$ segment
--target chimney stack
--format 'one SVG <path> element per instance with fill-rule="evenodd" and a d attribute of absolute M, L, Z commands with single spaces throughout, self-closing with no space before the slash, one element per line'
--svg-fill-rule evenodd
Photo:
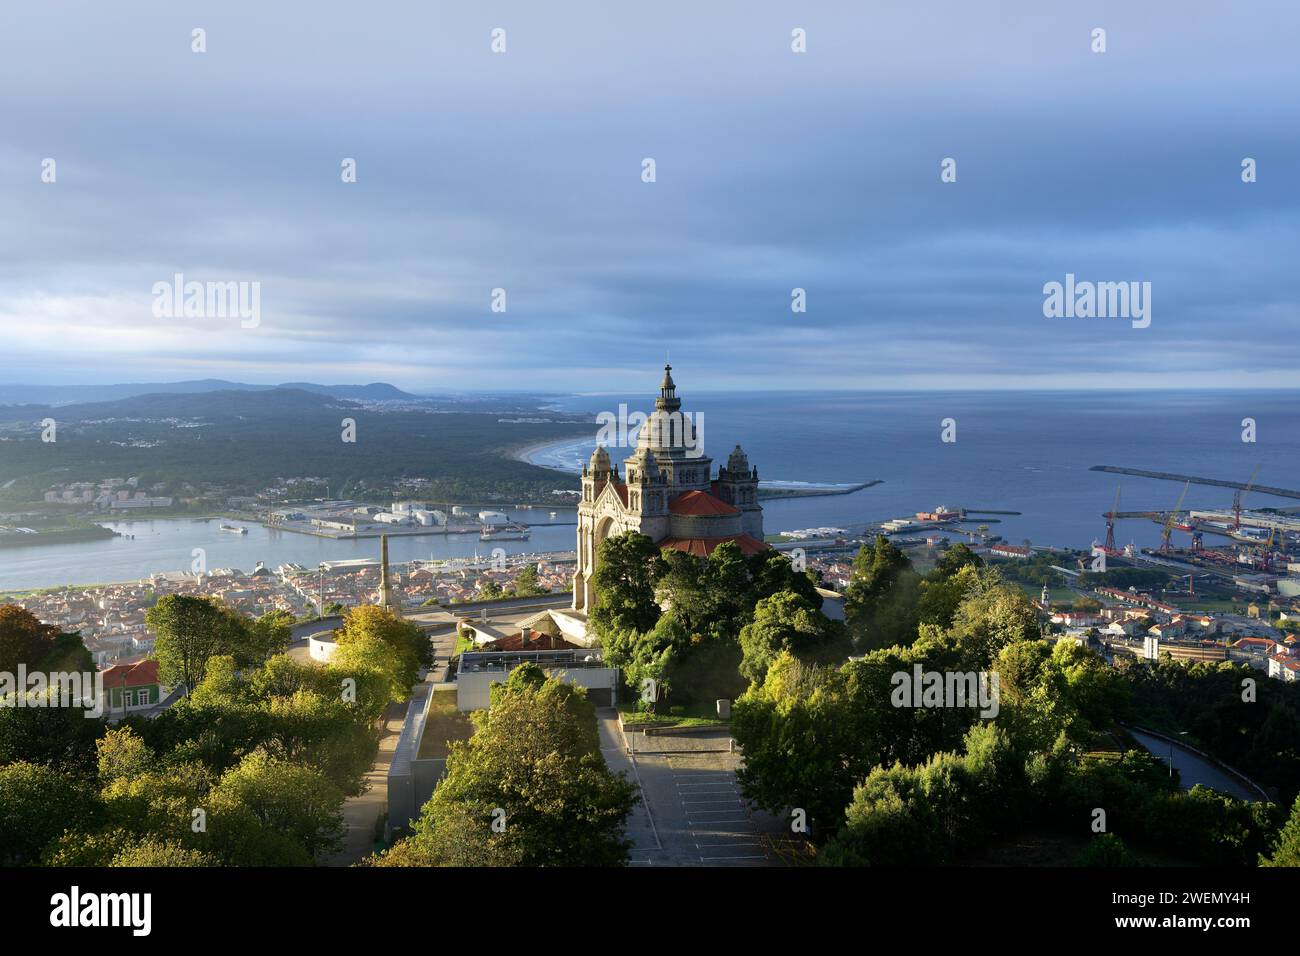
<path fill-rule="evenodd" d="M 526 648 L 530 644 L 531 630 L 528 626 L 522 627 L 521 636 L 521 645 Z"/>

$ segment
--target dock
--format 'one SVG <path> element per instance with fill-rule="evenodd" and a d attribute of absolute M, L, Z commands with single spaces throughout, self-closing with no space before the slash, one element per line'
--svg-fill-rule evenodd
<path fill-rule="evenodd" d="M 1228 488 L 1256 493 L 1296 499 L 1300 499 L 1300 490 L 1296 490 L 1243 482 L 1164 472 L 1105 465 L 1095 465 L 1088 470 L 1131 476 L 1218 487 Z"/>

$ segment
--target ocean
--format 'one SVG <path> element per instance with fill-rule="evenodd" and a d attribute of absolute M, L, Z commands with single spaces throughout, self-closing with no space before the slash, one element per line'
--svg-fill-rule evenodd
<path fill-rule="evenodd" d="M 777 484 L 837 486 L 878 479 L 882 483 L 849 495 L 771 501 L 764 503 L 766 531 L 872 522 L 944 507 L 1022 512 L 988 524 L 1011 542 L 1084 548 L 1105 535 L 1104 513 L 1122 486 L 1120 510 L 1168 510 L 1177 503 L 1182 483 L 1089 471 L 1102 464 L 1247 482 L 1258 464 L 1258 484 L 1300 488 L 1300 391 L 962 392 L 768 392 L 747 394 L 694 392 L 683 379 L 677 381 L 684 411 L 702 413 L 705 451 L 720 465 L 739 441 L 762 480 Z M 564 411 L 618 412 L 619 403 L 649 411 L 646 396 L 587 395 L 556 402 Z M 576 471 L 590 453 L 593 441 L 551 446 L 529 456 L 534 463 Z M 1159 544 L 1160 528 L 1149 520 L 1121 520 L 1116 543 Z M 1184 508 L 1229 508 L 1232 489 L 1191 485 Z M 1246 507 L 1300 507 L 1300 500 L 1250 493 Z M 1255 443 L 1242 442 L 1244 418 L 1255 419 Z M 955 442 L 941 441 L 944 419 L 955 419 Z M 612 459 L 621 461 L 632 449 L 610 449 Z"/>
<path fill-rule="evenodd" d="M 767 532 L 873 522 L 943 507 L 1016 512 L 1020 515 L 980 518 L 1010 542 L 1085 548 L 1105 534 L 1103 514 L 1122 485 L 1121 510 L 1167 510 L 1176 504 L 1182 484 L 1089 471 L 1098 463 L 1246 482 L 1259 465 L 1258 483 L 1289 488 L 1300 486 L 1300 392 L 911 392 L 725 393 L 696 391 L 685 376 L 677 384 L 686 411 L 702 414 L 704 448 L 717 467 L 739 441 L 764 481 L 785 485 L 842 486 L 878 479 L 881 483 L 853 494 L 767 501 L 764 505 Z M 312 568 L 322 560 L 377 555 L 377 540 L 329 540 L 250 526 L 246 537 L 221 533 L 216 522 L 145 520 L 112 524 L 136 537 L 0 550 L 0 590 L 120 581 L 189 568 L 192 547 L 205 547 L 209 567 L 231 566 L 248 572 L 259 560 L 272 567 L 290 560 Z M 594 446 L 598 413 L 651 409 L 653 394 L 570 395 L 547 406 L 592 418 L 592 438 L 535 449 L 528 458 L 538 464 L 577 473 Z M 491 550 L 474 536 L 390 538 L 392 560 L 460 556 Z M 511 553 L 572 549 L 574 527 L 535 528 L 530 541 L 499 543 Z M 1232 489 L 1192 485 L 1183 507 L 1227 509 L 1232 503 Z M 1118 544 L 1158 545 L 1160 528 L 1148 520 L 1120 521 Z M 1300 507 L 1300 501 L 1251 492 L 1247 507 Z M 1241 421 L 1255 420 L 1257 442 L 1243 443 Z M 955 419 L 955 442 L 941 441 L 942 420 Z M 517 513 L 544 522 L 549 508 Z M 614 447 L 610 455 L 619 462 L 631 449 Z"/>

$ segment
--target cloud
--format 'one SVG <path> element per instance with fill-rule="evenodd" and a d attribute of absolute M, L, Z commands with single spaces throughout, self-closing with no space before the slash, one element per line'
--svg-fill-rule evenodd
<path fill-rule="evenodd" d="M 448 387 L 613 388 L 669 351 L 699 379 L 720 387 L 973 387 L 1285 384 L 1298 359 L 1293 265 L 1299 244 L 1297 110 L 1288 74 L 1300 11 L 1280 0 L 1190 14 L 1181 3 L 1097 3 L 1081 11 L 1024 0 L 991 10 L 955 1 L 885 7 L 833 2 L 810 12 L 780 2 L 665 3 L 646 9 L 585 1 L 561 6 L 321 2 L 307 11 L 250 3 L 145 4 L 131 21 L 90 0 L 11 12 L 0 58 L 0 332 L 9 347 L 6 374 L 50 381 L 102 381 L 204 375 L 252 380 L 382 378 L 412 390 Z M 149 288 L 179 272 L 197 280 L 261 282 L 264 319 L 254 331 L 207 321 L 162 324 L 149 312 Z M 1043 318 L 1041 286 L 1070 272 L 1096 280 L 1153 282 L 1153 326 Z M 1238 164 L 1248 154 L 1259 161 L 1260 182 L 1242 184 Z M 489 52 L 489 29 L 508 29 L 508 53 Z M 809 53 L 789 52 L 791 27 L 808 30 Z M 1108 53 L 1088 51 L 1092 27 L 1108 29 Z M 58 159 L 58 183 L 39 182 L 41 158 Z M 208 29 L 208 53 L 189 52 L 192 27 Z M 958 182 L 939 182 L 939 160 L 957 158 Z M 790 313 L 791 288 L 807 289 L 808 313 Z M 358 160 L 359 182 L 340 183 L 342 158 Z M 657 159 L 658 182 L 639 181 L 644 156 Z M 495 287 L 508 290 L 508 312 L 488 310 Z"/>

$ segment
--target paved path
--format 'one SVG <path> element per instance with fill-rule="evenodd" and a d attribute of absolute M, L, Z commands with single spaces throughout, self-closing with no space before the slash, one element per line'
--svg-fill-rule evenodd
<path fill-rule="evenodd" d="M 1198 783 L 1240 800 L 1256 803 L 1262 799 L 1258 793 L 1201 756 L 1175 743 L 1173 749 L 1173 767 L 1179 774 L 1181 786 L 1189 790 Z M 1170 760 L 1170 742 L 1131 728 L 1126 728 L 1136 741 L 1167 765 Z"/>
<path fill-rule="evenodd" d="M 628 754 L 613 708 L 597 709 L 602 751 L 611 770 L 624 773 L 636 784 L 642 800 L 628 820 L 625 832 L 634 843 L 629 862 L 635 866 L 762 866 L 781 865 L 771 848 L 771 839 L 784 836 L 782 821 L 752 809 L 741 796 L 734 776 L 740 755 L 729 753 Z"/>
<path fill-rule="evenodd" d="M 382 720 L 382 734 L 375 762 L 364 778 L 365 789 L 362 794 L 346 799 L 343 809 L 345 828 L 343 849 L 326 862 L 330 866 L 351 866 L 373 853 L 375 831 L 378 818 L 385 812 L 387 801 L 387 773 L 408 707 L 405 703 L 391 703 Z"/>

